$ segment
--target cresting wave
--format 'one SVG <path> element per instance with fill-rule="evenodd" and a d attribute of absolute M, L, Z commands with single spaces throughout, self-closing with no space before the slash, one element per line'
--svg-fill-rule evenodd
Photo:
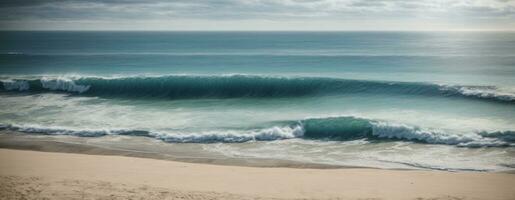
<path fill-rule="evenodd" d="M 13 91 L 24 91 L 39 92 L 58 91 L 91 96 L 130 98 L 154 98 L 177 99 L 200 98 L 233 98 L 250 97 L 263 98 L 326 95 L 357 94 L 357 93 L 376 94 L 426 95 L 431 96 L 457 96 L 491 100 L 505 102 L 515 102 L 515 93 L 502 91 L 492 86 L 452 86 L 423 83 L 355 80 L 315 77 L 297 77 L 293 78 L 285 77 L 253 76 L 248 75 L 208 76 L 179 75 L 171 76 L 102 78 L 94 77 L 60 78 L 12 79 L 2 81 L 2 90 Z"/>
<path fill-rule="evenodd" d="M 214 143 L 219 142 L 234 143 L 254 141 L 266 141 L 290 139 L 296 138 L 318 140 L 346 141 L 364 139 L 377 142 L 404 141 L 432 144 L 453 145 L 461 147 L 511 147 L 515 146 L 515 131 L 482 132 L 462 134 L 445 132 L 440 130 L 435 130 L 406 125 L 352 117 L 332 117 L 328 118 L 314 118 L 297 121 L 283 122 L 277 123 L 277 125 L 265 128 L 242 130 L 216 130 L 193 133 L 175 132 L 158 132 L 142 130 L 119 129 L 79 130 L 60 127 L 47 127 L 32 125 L 0 125 L 0 129 L 31 133 L 51 135 L 71 135 L 85 137 L 99 137 L 109 135 L 118 135 L 141 136 L 158 139 L 166 142 L 179 143 Z"/>
<path fill-rule="evenodd" d="M 7 80 L 2 80 L 3 90 L 12 91 L 33 91 L 37 92 L 50 91 L 61 91 L 75 93 L 82 93 L 87 91 L 91 87 L 88 85 L 80 85 L 76 84 L 74 80 L 58 78 L 59 79 L 44 78 L 40 78 L 42 79 L 22 80 L 13 79 Z"/>
<path fill-rule="evenodd" d="M 98 137 L 110 135 L 116 135 L 139 136 L 154 138 L 173 143 L 211 143 L 216 142 L 237 143 L 251 141 L 267 141 L 302 137 L 303 131 L 300 126 L 290 127 L 291 126 L 273 127 L 264 129 L 246 130 L 242 130 L 208 131 L 200 133 L 183 133 L 179 132 L 171 133 L 161 133 L 152 131 L 123 129 L 74 129 L 59 127 L 48 127 L 36 125 L 14 125 L 9 124 L 5 125 L 0 125 L 0 130 L 9 130 L 27 133 L 32 133 L 50 135 L 70 135 L 84 137 Z"/>

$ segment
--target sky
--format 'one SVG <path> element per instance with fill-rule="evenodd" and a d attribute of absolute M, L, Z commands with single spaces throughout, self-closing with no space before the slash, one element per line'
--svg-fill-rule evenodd
<path fill-rule="evenodd" d="M 299 30 L 312 31 L 352 30 L 373 31 L 442 31 L 477 30 L 492 31 L 501 30 L 515 31 L 515 0 L 168 0 L 91 0 L 87 1 L 71 0 L 0 0 L 0 30 L 202 30 L 221 31 L 225 30 L 260 31 L 272 30 L 293 31 Z"/>

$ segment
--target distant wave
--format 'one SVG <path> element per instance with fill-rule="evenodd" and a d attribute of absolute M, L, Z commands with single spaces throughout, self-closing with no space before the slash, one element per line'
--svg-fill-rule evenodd
<path fill-rule="evenodd" d="M 162 98 L 171 99 L 204 98 L 233 98 L 250 97 L 263 98 L 350 94 L 364 93 L 373 94 L 391 94 L 441 96 L 456 96 L 491 100 L 503 102 L 515 102 L 515 93 L 502 91 L 493 86 L 457 86 L 410 82 L 397 82 L 356 80 L 316 77 L 297 77 L 293 78 L 287 77 L 257 76 L 244 75 L 210 76 L 178 75 L 171 76 L 101 78 L 95 77 L 59 78 L 14 79 L 2 81 L 2 90 L 13 91 L 24 91 L 39 92 L 56 91 L 93 96 L 106 97 Z"/>
<path fill-rule="evenodd" d="M 225 56 L 230 56 L 232 57 L 237 56 L 248 57 L 252 56 L 275 57 L 330 57 L 353 58 L 377 58 L 381 57 L 386 58 L 443 58 L 456 57 L 460 58 L 475 57 L 481 56 L 482 57 L 486 57 L 509 58 L 514 56 L 510 54 L 505 55 L 495 54 L 482 54 L 478 55 L 462 54 L 453 54 L 432 52 L 432 54 L 422 53 L 375 53 L 330 51 L 305 51 L 307 50 L 297 51 L 289 49 L 280 50 L 272 49 L 263 49 L 259 51 L 238 51 L 238 50 L 219 52 L 221 51 L 191 52 L 150 52 L 111 52 L 107 51 L 103 52 L 19 52 L 15 51 L 5 52 L 0 52 L 0 56 L 8 56 L 27 57 L 40 56 L 44 57 L 53 56 L 80 56 L 128 56 L 204 56 L 214 57 Z"/>
<path fill-rule="evenodd" d="M 23 55 L 25 54 L 21 52 L 11 51 L 10 52 L 2 53 L 2 55 Z"/>
<path fill-rule="evenodd" d="M 441 89 L 445 90 L 454 91 L 459 93 L 460 94 L 465 96 L 481 98 L 486 99 L 491 99 L 504 101 L 513 102 L 515 101 L 515 93 L 502 91 L 492 86 L 445 86 Z"/>
<path fill-rule="evenodd" d="M 263 128 L 246 130 L 217 130 L 194 133 L 166 132 L 168 133 L 142 130 L 118 129 L 101 129 L 97 130 L 91 129 L 86 130 L 82 129 L 74 129 L 59 127 L 48 127 L 32 125 L 0 125 L 0 129 L 4 129 L 29 133 L 34 133 L 52 135 L 71 135 L 85 137 L 99 137 L 109 135 L 118 135 L 141 136 L 158 139 L 166 142 L 181 143 L 203 143 L 224 142 L 229 143 L 255 141 L 266 141 L 290 139 L 296 138 L 316 140 L 324 140 L 343 141 L 363 139 L 380 142 L 397 141 L 406 141 L 431 144 L 453 145 L 461 147 L 504 147 L 515 146 L 515 131 L 482 132 L 461 134 L 454 133 L 450 133 L 440 130 L 435 130 L 406 125 L 352 117 L 330 117 L 328 118 L 314 118 L 297 121 L 282 122 L 267 128 Z"/>

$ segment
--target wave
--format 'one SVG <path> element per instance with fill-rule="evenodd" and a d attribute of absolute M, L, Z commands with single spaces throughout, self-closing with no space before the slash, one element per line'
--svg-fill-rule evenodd
<path fill-rule="evenodd" d="M 41 86 L 43 88 L 53 91 L 62 91 L 73 92 L 82 93 L 88 91 L 90 87 L 89 85 L 77 85 L 73 80 L 65 79 L 52 79 L 44 78 L 40 80 Z"/>
<path fill-rule="evenodd" d="M 302 127 L 298 126 L 292 127 L 288 126 L 280 127 L 274 127 L 262 129 L 239 131 L 232 130 L 220 131 L 210 131 L 199 133 L 164 133 L 142 130 L 120 129 L 74 129 L 62 127 L 48 127 L 36 125 L 14 125 L 8 124 L 6 125 L 0 125 L 0 130 L 9 130 L 27 133 L 34 133 L 48 135 L 68 135 L 84 137 L 99 137 L 111 135 L 141 136 L 154 138 L 162 140 L 166 142 L 175 143 L 211 143 L 215 142 L 238 143 L 252 141 L 269 141 L 302 137 L 303 132 Z"/>
<path fill-rule="evenodd" d="M 505 102 L 515 102 L 515 93 L 502 91 L 492 86 L 453 86 L 424 83 L 356 80 L 316 77 L 283 77 L 236 75 L 205 76 L 183 75 L 174 75 L 170 76 L 144 77 L 131 77 L 106 78 L 92 77 L 60 78 L 52 78 L 46 77 L 31 79 L 16 79 L 2 80 L 2 91 L 20 91 L 43 92 L 55 91 L 92 96 L 107 97 L 159 98 L 172 99 L 205 98 L 229 98 L 254 97 L 261 98 L 284 97 L 292 97 L 322 95 L 337 95 L 365 93 L 370 94 L 426 95 L 431 96 L 454 96 L 483 99 Z"/>
<path fill-rule="evenodd" d="M 445 86 L 441 89 L 445 90 L 454 91 L 464 96 L 474 97 L 486 99 L 491 99 L 510 102 L 514 102 L 515 100 L 515 93 L 507 91 L 503 91 L 493 86 Z"/>
<path fill-rule="evenodd" d="M 6 81 L 2 81 L 3 88 L 4 90 L 13 91 L 26 91 L 30 89 L 30 85 L 29 85 L 28 81 L 20 80 L 4 80 Z"/>
<path fill-rule="evenodd" d="M 82 93 L 87 91 L 91 87 L 88 85 L 80 85 L 76 84 L 74 80 L 61 78 L 57 79 L 45 78 L 33 80 L 2 80 L 3 90 L 10 91 L 32 91 L 36 92 L 51 91 L 61 91 L 75 93 Z"/>
<path fill-rule="evenodd" d="M 281 122 L 267 128 L 263 128 L 243 130 L 220 130 L 206 131 L 194 133 L 176 132 L 165 132 L 141 130 L 119 129 L 74 129 L 59 127 L 48 127 L 33 125 L 0 125 L 0 129 L 10 130 L 28 133 L 33 133 L 51 135 L 71 135 L 85 137 L 99 137 L 109 135 L 143 136 L 158 139 L 166 142 L 177 143 L 214 143 L 218 142 L 235 143 L 254 141 L 268 141 L 290 139 L 295 139 L 341 141 L 358 140 L 365 139 L 374 142 L 404 141 L 411 142 L 431 144 L 452 145 L 460 147 L 468 147 L 472 148 L 485 147 L 506 147 L 515 146 L 515 131 L 478 132 L 466 133 L 453 133 L 440 130 L 423 128 L 412 126 L 367 119 L 351 117 L 331 117 L 327 118 L 314 118 L 297 121 Z"/>
<path fill-rule="evenodd" d="M 491 147 L 512 146 L 515 144 L 513 140 L 515 136 L 515 132 L 511 131 L 506 131 L 470 133 L 455 133 L 447 132 L 442 130 L 425 128 L 403 124 L 351 117 L 332 117 L 328 118 L 318 118 L 302 120 L 301 123 L 304 131 L 303 138 L 341 140 L 367 139 L 373 141 L 382 141 L 386 140 L 399 141 L 409 141 L 421 143 L 434 144 L 453 145 L 463 147 Z"/>

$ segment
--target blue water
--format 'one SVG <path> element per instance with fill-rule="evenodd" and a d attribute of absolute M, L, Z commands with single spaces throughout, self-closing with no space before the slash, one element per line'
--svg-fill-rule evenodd
<path fill-rule="evenodd" d="M 181 148 L 179 144 L 198 145 L 190 150 L 236 158 L 267 158 L 340 165 L 353 165 L 386 168 L 422 168 L 452 170 L 510 170 L 515 164 L 515 33 L 509 32 L 0 32 L 0 122 L 1 128 L 39 135 L 67 135 L 92 138 L 106 146 L 121 145 L 112 143 L 112 137 L 143 138 L 168 144 L 170 148 Z"/>

